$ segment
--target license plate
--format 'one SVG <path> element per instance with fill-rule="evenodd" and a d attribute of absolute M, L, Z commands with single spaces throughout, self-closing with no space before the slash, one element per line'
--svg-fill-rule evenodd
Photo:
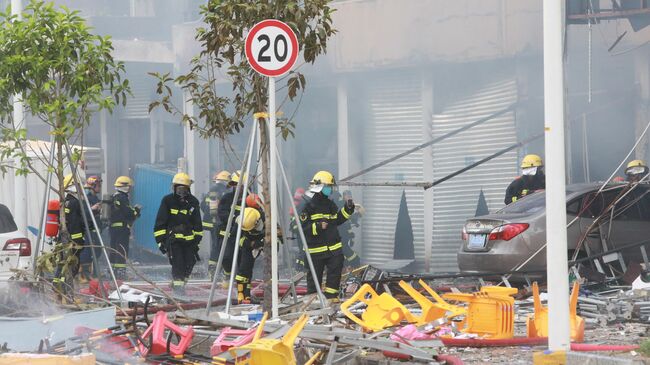
<path fill-rule="evenodd" d="M 473 249 L 483 248 L 485 247 L 487 235 L 483 234 L 469 234 L 468 244 L 468 248 Z"/>

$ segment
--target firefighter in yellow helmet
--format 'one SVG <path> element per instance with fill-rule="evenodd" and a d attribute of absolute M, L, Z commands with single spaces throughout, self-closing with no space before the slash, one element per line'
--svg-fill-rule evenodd
<path fill-rule="evenodd" d="M 132 206 L 129 198 L 129 194 L 133 184 L 132 180 L 127 176 L 121 176 L 116 179 L 114 186 L 116 191 L 112 196 L 110 202 L 109 227 L 111 251 L 109 256 L 116 278 L 121 279 L 125 279 L 126 273 L 126 262 L 129 252 L 131 228 L 134 222 L 140 215 L 140 205 Z"/>
<path fill-rule="evenodd" d="M 211 278 L 214 274 L 221 246 L 221 240 L 218 239 L 219 230 L 218 230 L 220 222 L 218 216 L 218 209 L 219 203 L 224 194 L 228 191 L 228 184 L 230 181 L 230 173 L 224 170 L 215 174 L 212 179 L 213 183 L 208 193 L 204 195 L 201 201 L 201 208 L 203 219 L 203 229 L 210 232 L 210 257 L 208 263 L 208 267 Z"/>
<path fill-rule="evenodd" d="M 319 171 L 314 176 L 310 183 L 309 189 L 313 196 L 303 209 L 300 215 L 301 224 L 307 240 L 308 247 L 315 269 L 316 279 L 312 278 L 311 273 L 308 274 L 308 293 L 316 293 L 316 285 L 322 285 L 323 270 L 327 269 L 327 277 L 323 291 L 326 297 L 332 299 L 338 299 L 342 268 L 344 264 L 343 245 L 338 230 L 338 226 L 346 222 L 354 212 L 355 206 L 351 198 L 340 210 L 330 198 L 336 185 L 333 175 L 326 171 Z"/>
<path fill-rule="evenodd" d="M 529 154 L 524 157 L 520 166 L 522 170 L 522 175 L 516 178 L 507 188 L 504 201 L 506 205 L 510 204 L 527 195 L 536 191 L 545 189 L 545 181 L 544 166 L 542 158 L 540 156 L 533 154 Z"/>
<path fill-rule="evenodd" d="M 237 224 L 241 225 L 242 235 L 239 243 L 240 247 L 238 264 L 235 279 L 237 282 L 238 298 L 238 303 L 250 303 L 251 291 L 251 282 L 255 261 L 264 245 L 264 215 L 259 204 L 257 209 L 253 207 L 246 206 L 243 214 L 237 218 Z"/>
<path fill-rule="evenodd" d="M 59 291 L 59 295 L 67 293 L 69 288 L 74 284 L 65 278 L 75 278 L 79 271 L 79 258 L 85 242 L 85 227 L 82 216 L 83 212 L 81 203 L 78 197 L 79 193 L 74 182 L 72 173 L 64 177 L 63 185 L 65 192 L 64 205 L 65 221 L 67 230 L 71 240 L 74 244 L 71 250 L 67 250 L 61 253 L 59 257 L 57 266 L 53 280 L 54 287 Z M 68 272 L 63 271 L 67 259 L 64 254 L 74 255 L 77 259 L 73 261 L 72 265 L 68 267 Z"/>
<path fill-rule="evenodd" d="M 648 174 L 649 169 L 645 162 L 637 159 L 629 162 L 627 166 L 625 171 L 626 175 L 626 181 L 631 182 L 637 182 L 641 180 L 644 176 Z"/>
<path fill-rule="evenodd" d="M 186 173 L 177 173 L 172 179 L 172 192 L 162 198 L 157 214 L 154 226 L 154 237 L 161 252 L 167 255 L 172 268 L 172 289 L 175 294 L 184 294 L 185 285 L 192 272 L 195 263 L 199 259 L 198 255 L 199 245 L 203 235 L 203 231 L 199 201 L 191 193 L 190 188 L 192 181 Z"/>
<path fill-rule="evenodd" d="M 220 248 L 222 244 L 226 245 L 222 262 L 222 268 L 223 272 L 226 276 L 230 276 L 230 272 L 233 260 L 237 226 L 232 222 L 228 242 L 222 243 L 226 233 L 227 223 L 231 208 L 234 203 L 235 209 L 233 219 L 236 219 L 240 214 L 242 207 L 242 202 L 243 188 L 247 188 L 248 182 L 248 178 L 245 174 L 241 180 L 242 175 L 241 171 L 237 170 L 231 174 L 229 184 L 228 182 L 229 189 L 221 198 L 218 208 L 218 218 L 220 222 L 219 227 L 218 244 Z M 237 184 L 241 181 L 245 185 L 240 191 L 239 197 L 235 198 Z M 218 259 L 219 252 L 215 252 L 215 258 Z"/>

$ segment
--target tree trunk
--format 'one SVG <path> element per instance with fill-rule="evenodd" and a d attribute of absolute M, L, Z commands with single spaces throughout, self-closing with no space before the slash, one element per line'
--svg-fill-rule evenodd
<path fill-rule="evenodd" d="M 56 168 L 55 172 L 58 180 L 58 193 L 60 202 L 61 202 L 59 214 L 60 230 L 59 236 L 60 236 L 62 243 L 66 243 L 69 241 L 69 237 L 66 224 L 65 215 L 65 198 L 64 177 L 65 177 L 64 170 L 63 142 L 57 140 L 62 137 L 58 137 L 54 139 L 55 146 L 51 146 L 56 148 Z"/>
<path fill-rule="evenodd" d="M 264 197 L 264 202 L 265 218 L 266 222 L 265 227 L 264 252 L 264 278 L 268 278 L 264 282 L 264 295 L 263 310 L 270 313 L 272 309 L 272 284 L 271 280 L 272 276 L 272 265 L 271 256 L 272 252 L 271 241 L 271 211 L 270 206 L 271 200 L 269 188 L 270 175 L 269 172 L 269 149 L 267 123 L 265 119 L 259 119 L 260 137 L 260 145 L 261 161 L 262 167 L 260 177 L 261 177 L 262 193 Z"/>

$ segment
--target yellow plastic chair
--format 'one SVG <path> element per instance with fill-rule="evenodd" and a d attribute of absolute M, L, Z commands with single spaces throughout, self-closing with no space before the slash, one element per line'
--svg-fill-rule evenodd
<path fill-rule="evenodd" d="M 402 289 L 418 303 L 421 308 L 422 312 L 421 316 L 414 315 L 415 323 L 419 326 L 426 324 L 444 317 L 448 313 L 447 308 L 431 301 L 410 285 L 403 281 L 400 281 L 399 284 Z"/>
<path fill-rule="evenodd" d="M 459 316 L 466 315 L 468 310 L 464 307 L 453 305 L 447 302 L 430 287 L 421 279 L 418 282 L 424 290 L 428 292 L 436 302 L 437 306 L 445 310 L 448 314 L 448 318 L 453 318 Z"/>
<path fill-rule="evenodd" d="M 533 282 L 533 289 L 534 313 L 527 316 L 527 337 L 548 337 L 548 308 L 542 305 L 539 294 L 539 290 L 537 282 Z M 580 285 L 576 280 L 573 285 L 569 306 L 570 314 L 570 331 L 571 339 L 576 342 L 584 342 L 584 337 L 585 323 L 583 318 L 577 315 L 577 305 Z"/>
<path fill-rule="evenodd" d="M 388 293 L 377 294 L 375 290 L 368 284 L 364 284 L 353 296 L 341 305 L 341 311 L 350 319 L 364 328 L 369 331 L 378 331 L 388 327 L 398 325 L 401 321 L 405 320 L 411 323 L 416 322 L 415 318 L 406 307 Z M 360 318 L 349 311 L 349 307 L 358 302 L 366 303 L 367 307 Z"/>
<path fill-rule="evenodd" d="M 474 333 L 485 337 L 495 339 L 505 339 L 514 337 L 514 298 L 509 295 L 516 294 L 517 290 L 513 288 L 509 288 L 497 289 L 493 287 L 484 287 L 479 292 L 471 293 L 448 293 L 443 295 L 444 299 L 460 301 L 468 303 L 466 322 L 466 327 L 461 331 L 467 333 Z"/>
<path fill-rule="evenodd" d="M 296 360 L 294 350 L 294 342 L 308 321 L 308 316 L 304 313 L 281 339 L 265 339 L 261 338 L 267 317 L 266 312 L 256 332 L 253 341 L 246 345 L 228 350 L 235 359 L 235 365 L 296 365 Z M 251 354 L 244 358 L 239 358 L 236 351 L 249 350 Z M 319 352 L 309 360 L 312 364 L 319 354 Z"/>

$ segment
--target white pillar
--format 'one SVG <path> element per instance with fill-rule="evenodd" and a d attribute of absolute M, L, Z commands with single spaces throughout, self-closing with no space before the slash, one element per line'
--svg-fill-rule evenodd
<path fill-rule="evenodd" d="M 209 189 L 209 183 L 210 177 L 208 153 L 208 142 L 200 137 L 198 132 L 190 130 L 189 125 L 184 125 L 184 156 L 186 160 L 187 168 L 187 172 L 194 181 L 192 191 L 195 196 L 199 197 Z M 185 92 L 184 97 L 184 113 L 190 116 L 194 116 L 194 105 L 189 95 Z"/>
<path fill-rule="evenodd" d="M 158 145 L 158 135 L 159 123 L 157 120 L 157 113 L 150 113 L 149 122 L 150 126 L 149 130 L 150 148 L 150 163 L 155 164 L 158 159 L 157 155 Z"/>
<path fill-rule="evenodd" d="M 14 181 L 14 201 L 13 212 L 14 218 L 19 230 L 25 235 L 28 233 L 27 226 L 28 225 L 26 187 L 27 181 L 25 176 L 15 176 Z M 24 116 L 24 109 L 21 95 L 15 95 L 13 103 L 14 110 L 13 113 L 14 125 L 16 129 L 28 128 Z M 18 19 L 22 19 L 22 0 L 11 0 L 11 11 L 13 15 L 18 15 Z M 15 162 L 16 166 L 20 166 L 21 162 L 20 158 L 16 158 Z"/>
<path fill-rule="evenodd" d="M 433 209 L 434 189 L 428 189 L 423 192 L 424 206 L 424 210 L 423 214 L 424 218 L 423 226 L 424 230 L 424 248 L 425 258 L 424 256 L 425 271 L 428 272 L 432 270 L 431 266 L 431 262 L 433 239 Z M 429 74 L 424 74 L 422 80 L 422 88 L 421 92 L 422 104 L 422 143 L 431 140 L 431 130 L 433 110 L 433 87 L 432 76 Z M 422 150 L 423 156 L 423 181 L 433 181 L 433 148 L 431 145 Z"/>
<path fill-rule="evenodd" d="M 549 349 L 555 351 L 570 349 L 569 326 L 569 293 L 567 259 L 566 200 L 565 180 L 566 182 L 565 162 L 564 119 L 565 115 L 564 94 L 564 76 L 563 51 L 564 17 L 563 0 L 544 0 L 543 5 L 544 66 L 545 145 L 546 165 L 546 223 L 547 245 L 547 267 L 549 322 Z"/>
<path fill-rule="evenodd" d="M 101 193 L 103 197 L 105 195 L 109 192 L 108 188 L 114 185 L 109 181 L 108 170 L 108 163 L 109 149 L 108 144 L 107 121 L 107 110 L 101 110 L 99 115 L 100 121 L 100 143 L 103 156 L 103 167 L 101 176 L 102 182 L 103 180 Z"/>
<path fill-rule="evenodd" d="M 349 158 L 350 154 L 349 122 L 348 121 L 348 93 L 346 80 L 339 79 L 337 85 L 337 111 L 338 127 L 337 131 L 338 147 L 338 176 L 343 177 L 348 176 L 350 172 Z"/>

